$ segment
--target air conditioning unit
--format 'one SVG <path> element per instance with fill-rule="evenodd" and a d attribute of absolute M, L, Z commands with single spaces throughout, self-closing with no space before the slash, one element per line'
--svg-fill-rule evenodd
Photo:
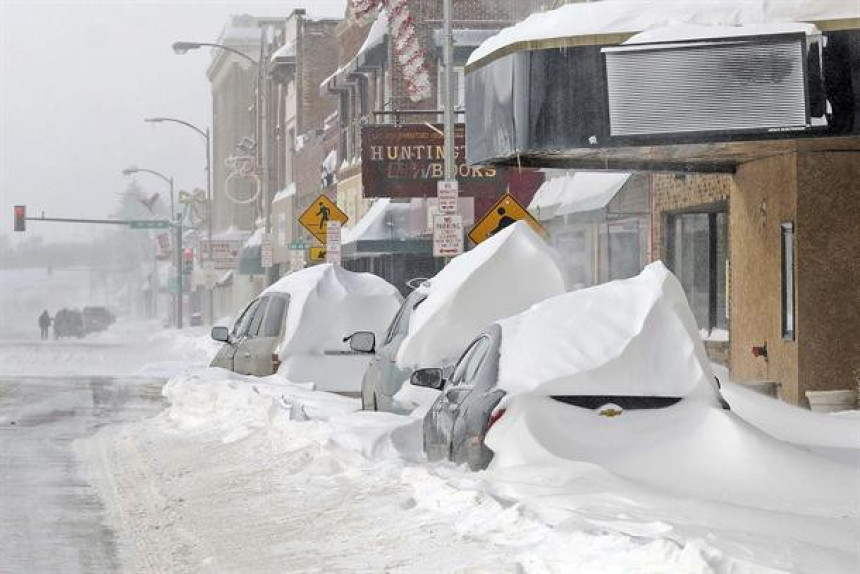
<path fill-rule="evenodd" d="M 647 138 L 677 134 L 711 134 L 759 133 L 768 134 L 803 131 L 826 125 L 820 45 L 823 36 L 792 33 L 772 35 L 656 43 L 604 48 L 610 133 L 613 138 Z"/>

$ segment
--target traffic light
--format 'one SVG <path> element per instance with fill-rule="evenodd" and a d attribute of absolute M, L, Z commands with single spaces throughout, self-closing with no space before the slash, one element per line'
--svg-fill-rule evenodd
<path fill-rule="evenodd" d="M 183 274 L 188 275 L 192 274 L 193 268 L 193 250 L 189 248 L 185 248 L 183 255 Z"/>
<path fill-rule="evenodd" d="M 14 205 L 14 231 L 19 232 L 25 231 L 26 227 L 26 207 L 23 205 Z"/>

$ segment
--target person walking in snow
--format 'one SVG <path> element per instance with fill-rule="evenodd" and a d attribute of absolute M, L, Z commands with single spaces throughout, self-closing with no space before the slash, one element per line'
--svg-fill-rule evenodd
<path fill-rule="evenodd" d="M 41 335 L 41 339 L 49 339 L 49 328 L 51 324 L 52 320 L 47 310 L 43 310 L 42 314 L 38 317 L 38 322 L 40 329 Z"/>

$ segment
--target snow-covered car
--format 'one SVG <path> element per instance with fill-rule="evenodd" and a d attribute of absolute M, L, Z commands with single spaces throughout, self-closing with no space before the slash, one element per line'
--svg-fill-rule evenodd
<path fill-rule="evenodd" d="M 476 469 L 487 467 L 494 454 L 485 441 L 488 431 L 505 415 L 509 401 L 521 396 L 535 395 L 594 413 L 604 420 L 629 419 L 627 411 L 665 409 L 692 398 L 719 408 L 726 408 L 682 289 L 676 278 L 659 262 L 648 266 L 639 276 L 561 295 L 547 300 L 522 313 L 494 323 L 473 340 L 459 358 L 451 376 L 446 380 L 440 367 L 415 370 L 410 379 L 412 385 L 443 390 L 424 418 L 424 446 L 429 460 L 449 459 Z"/>
<path fill-rule="evenodd" d="M 473 249 L 455 258 L 433 278 L 423 283 L 410 294 L 394 318 L 379 345 L 375 336 L 366 332 L 354 334 L 347 338 L 353 351 L 374 354 L 362 380 L 362 401 L 364 409 L 400 412 L 410 412 L 419 404 L 399 393 L 415 369 L 423 365 L 439 365 L 451 369 L 461 349 L 489 323 L 522 311 L 542 300 L 566 292 L 564 272 L 556 252 L 524 222 L 518 222 Z"/>
<path fill-rule="evenodd" d="M 212 329 L 212 339 L 225 343 L 210 364 L 243 374 L 262 376 L 277 373 L 294 382 L 313 382 L 319 390 L 358 394 L 362 378 L 369 356 L 351 352 L 342 338 L 343 331 L 356 330 L 360 326 L 372 333 L 382 333 L 402 303 L 402 297 L 394 287 L 380 277 L 367 273 L 356 273 L 328 263 L 301 270 L 283 278 L 268 288 L 245 307 L 231 327 L 217 326 Z"/>

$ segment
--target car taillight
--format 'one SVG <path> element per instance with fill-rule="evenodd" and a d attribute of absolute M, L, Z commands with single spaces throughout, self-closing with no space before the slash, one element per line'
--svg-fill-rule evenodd
<path fill-rule="evenodd" d="M 281 363 L 279 356 L 277 353 L 273 353 L 271 357 L 273 369 L 273 373 L 277 373 L 280 367 Z"/>
<path fill-rule="evenodd" d="M 502 408 L 493 412 L 490 417 L 488 424 L 488 430 L 506 413 L 506 409 Z"/>

